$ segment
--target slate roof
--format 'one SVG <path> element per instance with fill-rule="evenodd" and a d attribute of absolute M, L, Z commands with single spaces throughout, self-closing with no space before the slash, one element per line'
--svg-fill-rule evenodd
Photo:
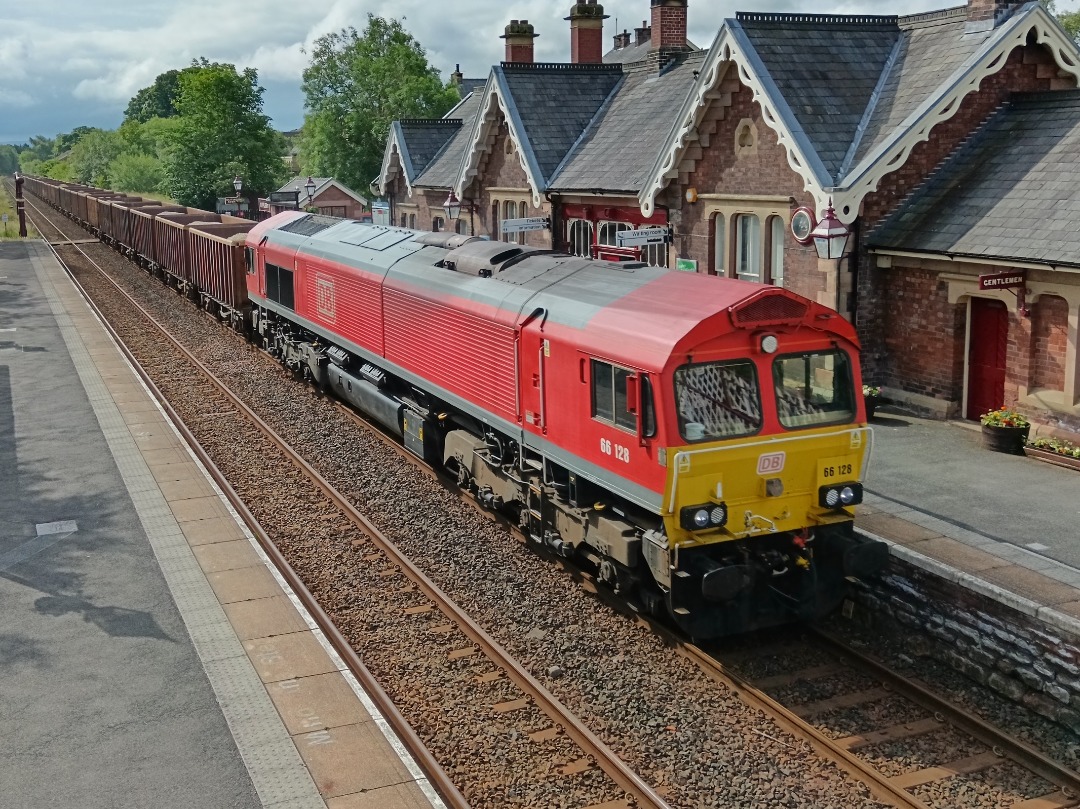
<path fill-rule="evenodd" d="M 687 55 L 682 62 L 659 76 L 644 69 L 627 70 L 625 79 L 613 97 L 589 127 L 552 182 L 552 191 L 587 191 L 595 189 L 637 192 L 646 180 L 660 150 L 670 136 L 674 117 L 695 81 L 695 72 L 702 64 L 706 53 L 700 51 Z"/>
<path fill-rule="evenodd" d="M 452 116 L 461 122 L 452 136 L 416 177 L 413 183 L 413 187 L 449 188 L 454 184 L 464 152 L 468 145 L 476 118 L 484 94 L 478 91 L 472 93 L 447 114 Z"/>
<path fill-rule="evenodd" d="M 1080 185 L 1075 180 L 1080 160 L 1080 91 L 1016 94 L 1002 108 L 884 223 L 868 235 L 867 242 L 871 247 L 985 258 L 1080 266 Z"/>
<path fill-rule="evenodd" d="M 894 59 L 882 84 L 879 97 L 870 114 L 863 134 L 854 154 L 853 166 L 891 133 L 953 73 L 986 43 L 992 31 L 965 33 L 966 19 L 965 6 L 939 12 L 899 18 L 900 35 Z"/>
<path fill-rule="evenodd" d="M 521 138 L 527 159 L 534 166 L 535 181 L 545 189 L 558 168 L 624 76 L 620 66 L 568 64 L 526 64 L 504 63 L 493 69 L 493 76 L 504 91 L 503 100 Z"/>
<path fill-rule="evenodd" d="M 735 20 L 726 21 L 736 39 L 749 45 L 748 55 L 757 57 L 779 92 L 773 99 L 784 98 L 797 125 L 805 134 L 830 177 L 837 178 L 890 54 L 900 36 L 896 17 L 881 17 L 754 13 L 739 13 Z"/>
<path fill-rule="evenodd" d="M 398 135 L 398 142 L 401 152 L 400 156 L 405 173 L 410 182 L 423 172 L 436 156 L 446 145 L 462 126 L 463 122 L 460 118 L 445 118 L 441 119 L 406 119 L 395 121 L 393 125 Z"/>
<path fill-rule="evenodd" d="M 604 54 L 603 61 L 606 64 L 622 64 L 626 65 L 646 60 L 651 49 L 651 41 L 648 40 L 639 45 L 632 44 L 620 49 L 613 49 Z"/>
<path fill-rule="evenodd" d="M 458 85 L 460 96 L 464 99 L 471 93 L 477 92 L 483 89 L 487 82 L 487 78 L 463 78 Z"/>

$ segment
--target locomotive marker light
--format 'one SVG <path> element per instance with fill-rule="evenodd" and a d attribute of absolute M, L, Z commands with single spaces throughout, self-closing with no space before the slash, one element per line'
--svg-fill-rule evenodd
<path fill-rule="evenodd" d="M 819 259 L 835 260 L 842 258 L 846 249 L 850 231 L 836 216 L 831 200 L 824 215 L 811 233 Z"/>
<path fill-rule="evenodd" d="M 761 337 L 760 345 L 762 352 L 766 354 L 774 354 L 778 349 L 778 338 L 774 335 L 768 334 Z"/>

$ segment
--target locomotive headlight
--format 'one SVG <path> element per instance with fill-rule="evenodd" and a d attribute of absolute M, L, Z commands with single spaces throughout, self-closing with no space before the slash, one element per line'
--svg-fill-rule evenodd
<path fill-rule="evenodd" d="M 824 508 L 834 509 L 861 504 L 863 497 L 863 486 L 858 483 L 847 483 L 820 487 L 819 492 L 819 505 Z"/>
<path fill-rule="evenodd" d="M 762 352 L 766 354 L 772 354 L 776 352 L 778 348 L 778 340 L 776 336 L 771 334 L 761 337 L 760 345 Z"/>
<path fill-rule="evenodd" d="M 727 522 L 727 509 L 726 504 L 705 503 L 705 504 L 685 507 L 680 510 L 680 524 L 683 529 L 691 531 L 699 531 L 721 527 Z"/>

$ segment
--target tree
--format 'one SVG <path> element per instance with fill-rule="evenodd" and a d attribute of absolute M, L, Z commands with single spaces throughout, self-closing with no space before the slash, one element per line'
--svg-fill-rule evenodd
<path fill-rule="evenodd" d="M 123 143 L 115 131 L 93 130 L 81 137 L 71 149 L 69 161 L 73 175 L 79 182 L 105 188 L 110 185 L 109 166 L 123 151 Z"/>
<path fill-rule="evenodd" d="M 257 82 L 257 72 L 251 67 L 238 74 L 234 65 L 209 63 L 204 59 L 194 64 L 201 70 L 183 72 L 180 78 L 180 92 L 176 105 L 179 121 L 170 135 L 165 162 L 165 187 L 168 194 L 182 204 L 213 209 L 218 196 L 233 196 L 233 177 L 238 174 L 243 178 L 245 195 L 251 200 L 276 188 L 284 179 L 284 165 L 280 158 L 283 148 L 283 138 L 270 127 L 269 118 L 262 113 L 262 89 Z"/>
<path fill-rule="evenodd" d="M 109 172 L 112 189 L 139 193 L 159 191 L 164 177 L 163 165 L 159 159 L 151 155 L 126 152 L 119 155 L 109 166 Z"/>
<path fill-rule="evenodd" d="M 333 177 L 355 189 L 365 190 L 380 169 L 386 137 L 393 119 L 440 117 L 461 99 L 456 89 L 443 85 L 437 70 L 428 64 L 425 51 L 400 24 L 368 13 L 368 24 L 362 36 L 352 27 L 316 39 L 310 66 L 304 70 L 302 86 L 308 111 L 305 119 L 301 149 L 306 167 L 313 174 Z"/>
<path fill-rule="evenodd" d="M 125 122 L 132 121 L 144 123 L 153 118 L 170 118 L 176 114 L 175 104 L 179 95 L 181 70 L 171 70 L 158 75 L 151 86 L 142 89 L 130 100 L 125 112 Z M 200 69 L 194 66 L 185 70 Z"/>
<path fill-rule="evenodd" d="M 14 146 L 3 144 L 0 147 L 0 175 L 10 175 L 15 173 L 19 167 L 19 155 Z"/>
<path fill-rule="evenodd" d="M 100 131 L 95 128 L 86 126 L 80 126 L 68 133 L 63 133 L 56 136 L 53 147 L 55 155 L 61 155 L 68 150 L 74 147 L 80 140 L 91 132 Z"/>

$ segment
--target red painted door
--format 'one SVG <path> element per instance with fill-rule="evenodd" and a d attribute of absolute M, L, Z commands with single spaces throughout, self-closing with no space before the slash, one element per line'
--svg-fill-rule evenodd
<path fill-rule="evenodd" d="M 970 313 L 970 336 L 967 419 L 977 420 L 980 415 L 1003 405 L 1008 339 L 1008 310 L 1003 302 L 988 299 L 972 298 Z"/>

